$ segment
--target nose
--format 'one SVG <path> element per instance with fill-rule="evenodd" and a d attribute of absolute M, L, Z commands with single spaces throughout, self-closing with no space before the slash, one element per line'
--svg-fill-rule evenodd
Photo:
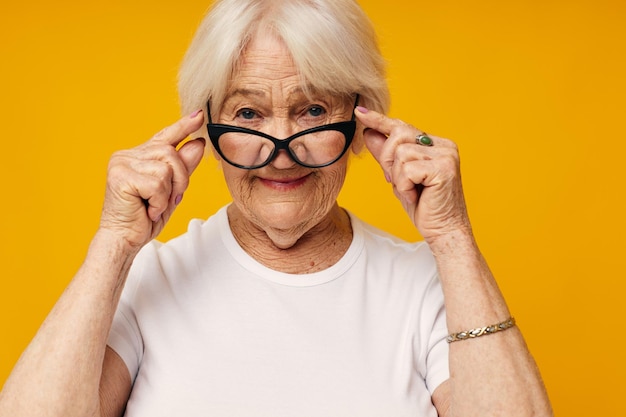
<path fill-rule="evenodd" d="M 288 152 L 284 149 L 280 149 L 274 157 L 270 164 L 277 169 L 288 169 L 293 167 L 297 164 Z"/>
<path fill-rule="evenodd" d="M 269 134 L 278 139 L 284 139 L 289 137 L 298 131 L 289 120 L 275 120 L 269 133 Z M 298 164 L 285 149 L 279 149 L 270 164 L 277 169 L 288 169 L 293 167 Z"/>
<path fill-rule="evenodd" d="M 286 117 L 280 117 L 276 116 L 276 117 L 266 121 L 265 127 L 263 131 L 277 139 L 284 139 L 289 137 L 295 133 L 300 130 L 297 125 Z"/>

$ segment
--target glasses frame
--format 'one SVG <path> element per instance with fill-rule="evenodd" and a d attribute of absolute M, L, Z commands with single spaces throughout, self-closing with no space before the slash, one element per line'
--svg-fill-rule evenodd
<path fill-rule="evenodd" d="M 286 151 L 290 156 L 293 161 L 302 166 L 309 168 L 322 168 L 330 165 L 341 159 L 349 148 L 353 140 L 356 129 L 356 123 L 354 111 L 358 104 L 360 94 L 356 94 L 351 120 L 323 125 L 304 130 L 284 139 L 278 139 L 268 134 L 259 131 L 231 125 L 212 123 L 210 107 L 210 99 L 207 103 L 208 116 L 209 122 L 207 125 L 208 134 L 213 146 L 221 157 L 228 163 L 237 168 L 249 170 L 261 168 L 271 163 L 276 157 L 281 149 Z M 319 165 L 307 164 L 299 160 L 289 147 L 290 143 L 294 140 L 307 134 L 330 130 L 334 130 L 342 133 L 345 138 L 345 144 L 344 148 L 338 156 L 332 161 Z M 219 139 L 223 134 L 231 132 L 246 133 L 264 138 L 270 140 L 274 145 L 274 149 L 263 163 L 249 166 L 235 163 L 229 160 L 222 152 L 219 145 Z"/>

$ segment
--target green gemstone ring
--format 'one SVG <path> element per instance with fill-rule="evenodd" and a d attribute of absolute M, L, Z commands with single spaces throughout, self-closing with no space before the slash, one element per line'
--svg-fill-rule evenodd
<path fill-rule="evenodd" d="M 416 139 L 416 143 L 419 145 L 428 146 L 433 146 L 433 142 L 431 138 L 425 133 L 422 133 L 417 135 Z"/>

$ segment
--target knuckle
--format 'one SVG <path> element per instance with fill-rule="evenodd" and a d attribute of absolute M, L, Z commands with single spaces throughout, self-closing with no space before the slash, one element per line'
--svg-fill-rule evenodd
<path fill-rule="evenodd" d="M 128 151 L 124 150 L 120 151 L 117 151 L 112 154 L 109 160 L 108 164 L 108 168 L 110 169 L 116 166 L 123 164 L 123 161 L 127 159 L 128 155 Z"/>
<path fill-rule="evenodd" d="M 124 161 L 110 159 L 107 170 L 107 182 L 119 182 L 124 179 L 132 175 L 133 170 L 129 168 L 128 164 Z"/>
<path fill-rule="evenodd" d="M 189 185 L 189 177 L 185 175 L 175 180 L 175 185 L 177 189 L 183 191 L 187 189 Z"/>
<path fill-rule="evenodd" d="M 441 164 L 446 170 L 450 171 L 454 171 L 458 170 L 460 163 L 459 159 L 457 155 L 453 153 L 448 153 L 448 154 L 441 158 Z"/>
<path fill-rule="evenodd" d="M 155 134 L 153 135 L 152 139 L 155 140 L 161 140 L 165 138 L 169 134 L 171 127 L 169 126 L 162 129 Z"/>
<path fill-rule="evenodd" d="M 172 165 L 176 164 L 179 159 L 177 152 L 173 146 L 167 145 L 158 145 L 146 149 L 138 155 L 137 159 L 143 161 L 167 164 L 171 164 Z"/>
<path fill-rule="evenodd" d="M 443 138 L 443 141 L 453 150 L 458 153 L 458 147 L 457 143 L 451 140 Z"/>
<path fill-rule="evenodd" d="M 413 127 L 408 123 L 403 120 L 398 118 L 391 119 L 394 124 L 395 125 L 401 128 L 406 129 L 413 129 Z"/>
<path fill-rule="evenodd" d="M 158 150 L 163 156 L 163 157 L 171 159 L 172 158 L 178 158 L 178 154 L 176 150 L 173 146 L 168 145 L 164 145 L 159 147 Z"/>
<path fill-rule="evenodd" d="M 150 176 L 146 181 L 148 183 L 146 184 L 148 189 L 152 191 L 149 193 L 154 196 L 158 196 L 167 194 L 169 197 L 169 193 L 171 186 L 171 182 L 166 181 L 162 178 Z"/>
<path fill-rule="evenodd" d="M 154 170 L 153 175 L 154 175 L 159 178 L 160 181 L 165 182 L 171 182 L 171 179 L 173 175 L 173 170 L 172 166 L 166 163 L 158 163 L 160 164 L 156 164 Z"/>

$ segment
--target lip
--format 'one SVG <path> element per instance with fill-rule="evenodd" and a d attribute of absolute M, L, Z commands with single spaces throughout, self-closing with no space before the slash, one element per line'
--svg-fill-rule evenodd
<path fill-rule="evenodd" d="M 281 191 L 288 191 L 296 189 L 305 184 L 310 177 L 311 173 L 300 177 L 280 178 L 268 178 L 258 177 L 259 181 L 265 186 L 269 188 Z"/>

